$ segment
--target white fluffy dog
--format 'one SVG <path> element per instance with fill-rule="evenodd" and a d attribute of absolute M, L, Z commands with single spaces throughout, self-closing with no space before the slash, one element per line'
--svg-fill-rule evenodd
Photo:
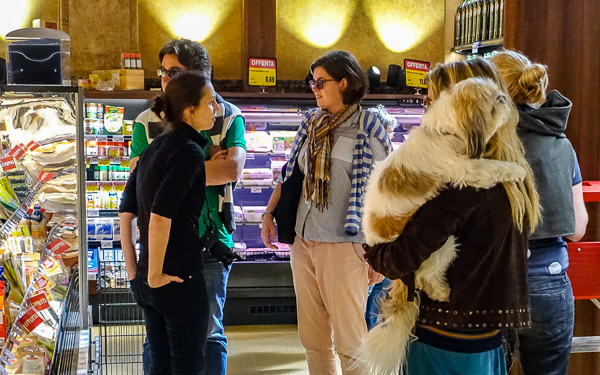
<path fill-rule="evenodd" d="M 364 203 L 363 228 L 366 243 L 371 246 L 395 240 L 402 232 L 406 223 L 421 206 L 438 195 L 439 191 L 448 185 L 460 187 L 490 188 L 501 182 L 520 181 L 524 179 L 526 171 L 515 163 L 482 158 L 490 139 L 502 125 L 506 123 L 513 109 L 506 95 L 490 79 L 472 78 L 460 82 L 442 93 L 423 116 L 421 126 L 411 131 L 409 138 L 402 146 L 377 165 L 368 183 Z M 404 363 L 406 351 L 418 313 L 418 300 L 411 302 L 407 301 L 407 287 L 399 280 L 394 280 L 388 296 L 382 305 L 381 323 L 369 332 L 360 355 L 367 363 L 369 374 L 379 375 L 398 374 Z M 451 292 L 444 274 L 456 257 L 459 246 L 452 235 L 443 246 L 429 257 L 415 273 L 415 288 L 425 292 L 433 300 L 448 301 Z"/>

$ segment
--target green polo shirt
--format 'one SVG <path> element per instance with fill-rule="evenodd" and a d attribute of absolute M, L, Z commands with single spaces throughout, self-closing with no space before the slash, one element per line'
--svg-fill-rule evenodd
<path fill-rule="evenodd" d="M 210 218 L 217 228 L 219 234 L 219 238 L 223 243 L 231 248 L 233 247 L 233 242 L 232 235 L 228 233 L 222 221 L 218 211 L 219 197 L 220 186 L 207 186 L 206 191 L 206 198 L 204 208 L 201 216 L 199 220 L 199 235 L 203 236 L 207 230 L 207 226 L 210 222 L 208 216 L 210 212 Z M 228 149 L 232 147 L 241 147 L 246 151 L 246 144 L 244 136 L 245 127 L 242 117 L 235 118 L 226 134 L 225 141 L 225 147 Z M 137 121 L 134 125 L 132 137 L 132 149 L 131 158 L 139 156 L 144 149 L 148 147 L 148 139 L 146 133 L 146 125 Z M 213 144 L 211 137 L 206 134 L 206 130 L 199 133 L 208 141 L 203 149 L 206 157 L 209 161 L 210 148 Z"/>

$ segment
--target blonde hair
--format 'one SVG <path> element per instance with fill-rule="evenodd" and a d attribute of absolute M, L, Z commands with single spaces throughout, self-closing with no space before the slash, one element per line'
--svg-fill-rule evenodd
<path fill-rule="evenodd" d="M 546 100 L 546 90 L 548 85 L 547 66 L 540 64 L 531 62 L 527 57 L 520 53 L 512 50 L 505 50 L 492 57 L 492 61 L 496 66 L 502 75 L 508 87 L 508 92 L 510 96 L 516 104 L 528 104 L 540 107 Z"/>
<path fill-rule="evenodd" d="M 512 104 L 511 114 L 490 140 L 487 145 L 484 157 L 490 159 L 515 162 L 526 170 L 526 178 L 521 182 L 507 182 L 503 184 L 510 202 L 513 222 L 521 232 L 526 228 L 531 234 L 537 225 L 540 215 L 539 197 L 535 185 L 532 171 L 524 156 L 524 149 L 516 133 L 516 126 L 518 122 L 518 113 L 516 107 Z M 506 85 L 499 71 L 489 62 L 480 58 L 470 59 L 444 64 L 440 64 L 428 74 L 428 94 L 433 101 L 438 98 L 441 92 L 449 88 L 456 83 L 469 78 L 478 77 L 491 78 L 501 90 L 508 94 Z"/>

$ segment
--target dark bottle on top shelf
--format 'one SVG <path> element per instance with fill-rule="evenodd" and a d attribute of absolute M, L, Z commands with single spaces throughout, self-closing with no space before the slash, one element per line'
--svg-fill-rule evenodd
<path fill-rule="evenodd" d="M 488 35 L 488 39 L 494 39 L 495 18 L 496 8 L 495 9 L 496 0 L 490 0 L 489 11 L 489 24 Z"/>
<path fill-rule="evenodd" d="M 482 0 L 482 12 L 481 19 L 482 23 L 481 28 L 481 40 L 483 41 L 488 39 L 488 35 L 489 15 L 489 1 L 487 0 Z"/>
<path fill-rule="evenodd" d="M 462 45 L 466 44 L 466 40 L 467 18 L 468 13 L 467 9 L 467 5 L 466 2 L 463 1 L 463 2 L 460 7 L 461 8 L 460 33 L 460 40 L 459 45 Z"/>
<path fill-rule="evenodd" d="M 499 0 L 495 0 L 495 10 L 494 19 L 495 17 L 494 26 L 494 32 L 492 40 L 493 39 L 497 39 L 499 34 L 500 24 L 500 2 Z"/>
<path fill-rule="evenodd" d="M 457 8 L 455 18 L 455 31 L 454 46 L 457 46 L 461 44 L 461 20 L 462 4 L 458 7 Z"/>
<path fill-rule="evenodd" d="M 481 40 L 481 33 L 481 4 L 482 0 L 478 0 L 475 2 L 474 9 L 474 31 L 473 42 L 476 42 Z"/>
<path fill-rule="evenodd" d="M 503 36 L 504 28 L 503 30 L 504 16 L 504 0 L 500 0 L 499 19 L 499 27 L 498 38 L 502 38 Z"/>
<path fill-rule="evenodd" d="M 473 5 L 474 5 L 473 1 L 469 1 L 468 4 L 468 15 L 467 22 L 468 24 L 467 29 L 467 33 L 466 42 L 467 44 L 472 43 L 473 27 L 473 19 L 474 21 L 473 12 Z"/>

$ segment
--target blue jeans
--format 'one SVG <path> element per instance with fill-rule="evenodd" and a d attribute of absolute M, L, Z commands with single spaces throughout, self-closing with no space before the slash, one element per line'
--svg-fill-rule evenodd
<path fill-rule="evenodd" d="M 517 331 L 518 335 L 520 360 L 525 375 L 552 375 L 567 374 L 574 323 L 574 298 L 570 281 L 567 275 L 539 276 L 528 276 L 532 322 L 531 329 Z"/>
<path fill-rule="evenodd" d="M 226 296 L 226 289 L 229 273 L 231 266 L 226 269 L 208 252 L 203 252 L 203 262 L 204 268 L 203 272 L 209 304 L 209 314 L 206 349 L 206 375 L 225 375 L 227 366 L 227 339 L 224 333 L 223 318 L 223 312 Z M 144 374 L 149 374 L 152 362 L 152 357 L 147 340 L 143 346 L 143 360 Z"/>
<path fill-rule="evenodd" d="M 386 277 L 380 283 L 373 285 L 369 288 L 369 293 L 367 301 L 365 316 L 367 327 L 368 330 L 372 329 L 377 323 L 377 319 L 379 312 L 380 301 L 385 297 L 387 293 L 387 288 L 392 285 L 392 281 Z"/>

